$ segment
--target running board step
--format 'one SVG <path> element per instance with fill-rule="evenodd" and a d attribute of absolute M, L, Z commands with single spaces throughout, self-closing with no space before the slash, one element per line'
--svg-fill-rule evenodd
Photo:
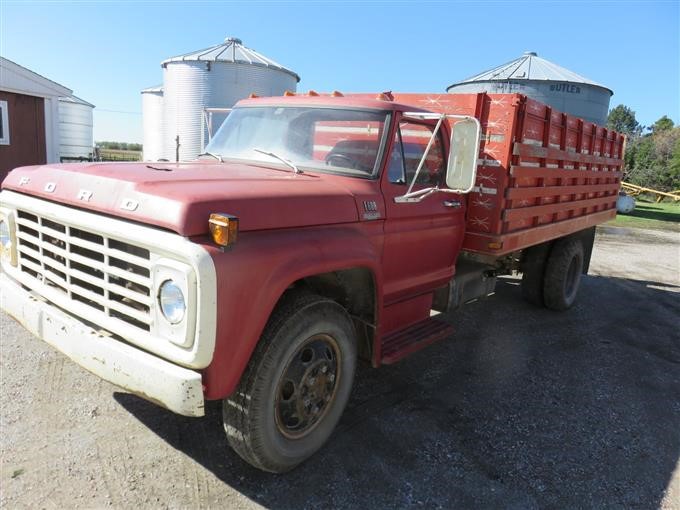
<path fill-rule="evenodd" d="M 391 364 L 396 362 L 404 357 L 425 347 L 435 342 L 443 339 L 449 336 L 453 333 L 453 327 L 439 318 L 433 317 L 422 321 L 414 325 L 387 336 L 383 339 L 382 346 L 382 364 Z"/>

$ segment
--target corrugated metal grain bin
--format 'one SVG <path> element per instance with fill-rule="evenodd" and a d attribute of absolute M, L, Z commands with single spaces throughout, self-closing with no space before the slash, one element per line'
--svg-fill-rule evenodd
<path fill-rule="evenodd" d="M 162 135 L 163 113 L 163 86 L 157 86 L 142 90 L 143 141 L 143 161 L 156 161 L 163 158 L 163 139 Z"/>
<path fill-rule="evenodd" d="M 204 107 L 228 108 L 252 93 L 269 96 L 282 94 L 287 90 L 295 91 L 299 76 L 270 59 L 243 45 L 240 39 L 228 38 L 223 43 L 206 49 L 167 59 L 161 64 L 164 70 L 163 87 L 163 156 L 170 161 L 194 159 L 201 151 L 202 112 Z"/>
<path fill-rule="evenodd" d="M 93 113 L 94 105 L 75 96 L 59 97 L 58 111 L 59 117 L 59 156 L 62 161 L 67 161 L 75 159 L 91 159 L 93 150 Z"/>
<path fill-rule="evenodd" d="M 475 93 L 479 92 L 496 93 L 520 93 L 564 112 L 597 124 L 606 124 L 610 99 L 613 94 L 611 90 L 597 83 L 538 56 L 535 52 L 527 52 L 519 58 L 486 71 L 449 86 L 446 90 L 451 93 Z"/>

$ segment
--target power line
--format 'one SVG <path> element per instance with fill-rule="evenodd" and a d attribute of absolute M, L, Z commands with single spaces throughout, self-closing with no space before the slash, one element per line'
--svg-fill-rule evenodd
<path fill-rule="evenodd" d="M 138 115 L 142 115 L 142 113 L 141 112 L 129 111 L 116 110 L 108 109 L 104 109 L 96 107 L 94 112 L 98 111 L 102 112 L 115 113 L 125 114 Z"/>

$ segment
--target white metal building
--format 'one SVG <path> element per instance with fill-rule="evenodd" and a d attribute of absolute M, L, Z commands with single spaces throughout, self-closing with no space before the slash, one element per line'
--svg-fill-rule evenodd
<path fill-rule="evenodd" d="M 468 93 L 477 92 L 500 93 L 520 93 L 547 104 L 559 110 L 598 124 L 606 124 L 612 90 L 576 73 L 538 56 L 536 52 L 527 52 L 518 58 L 449 86 L 446 90 L 451 93 Z"/>
<path fill-rule="evenodd" d="M 59 115 L 60 146 L 59 153 L 60 159 L 65 162 L 69 160 L 82 159 L 91 159 L 93 151 L 93 113 L 94 105 L 78 97 L 72 95 L 60 98 L 58 107 Z"/>
<path fill-rule="evenodd" d="M 162 90 L 146 89 L 143 93 L 143 103 L 145 160 L 157 159 L 157 136 L 160 131 L 162 138 L 162 157 L 174 162 L 179 154 L 179 160 L 193 160 L 203 149 L 201 141 L 205 136 L 202 116 L 204 108 L 228 108 L 252 93 L 263 96 L 282 95 L 286 90 L 295 91 L 300 78 L 297 74 L 244 45 L 239 38 L 227 38 L 223 43 L 201 50 L 170 58 L 162 62 L 163 72 Z M 162 118 L 159 125 L 157 109 L 162 96 Z M 152 150 L 146 151 L 146 145 L 150 143 Z"/>
<path fill-rule="evenodd" d="M 163 87 L 161 85 L 141 90 L 142 98 L 143 141 L 143 161 L 156 161 L 163 158 L 163 139 L 162 134 L 163 112 Z"/>

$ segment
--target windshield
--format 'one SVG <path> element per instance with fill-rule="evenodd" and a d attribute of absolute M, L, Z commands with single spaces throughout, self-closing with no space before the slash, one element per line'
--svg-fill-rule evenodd
<path fill-rule="evenodd" d="M 286 160 L 303 170 L 314 170 L 364 176 L 374 175 L 388 120 L 388 112 L 310 107 L 286 107 L 268 106 L 235 108 L 229 115 L 205 149 L 207 153 L 217 154 L 221 157 L 262 161 L 269 163 Z"/>

